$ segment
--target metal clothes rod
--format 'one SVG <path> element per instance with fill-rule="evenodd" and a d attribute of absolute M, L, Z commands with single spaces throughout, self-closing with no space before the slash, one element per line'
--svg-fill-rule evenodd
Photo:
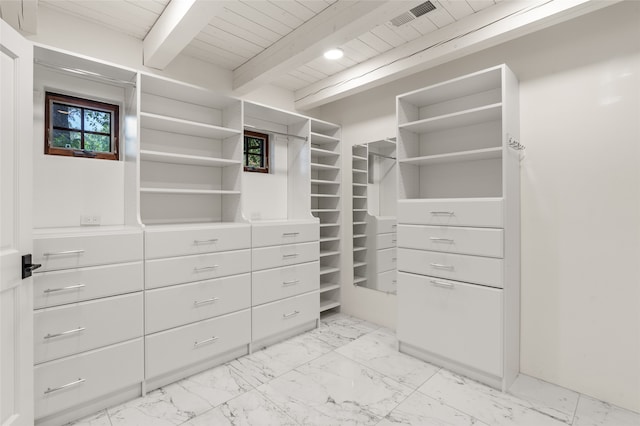
<path fill-rule="evenodd" d="M 396 160 L 396 157 L 389 156 L 381 154 L 374 152 L 369 152 L 370 155 L 372 155 L 388 159 Z"/>
<path fill-rule="evenodd" d="M 251 130 L 267 133 L 279 135 L 290 137 L 303 140 L 308 142 L 308 137 L 285 133 L 276 131 L 258 128 L 250 125 L 244 125 L 245 128 Z"/>
<path fill-rule="evenodd" d="M 97 80 L 102 80 L 111 83 L 121 85 L 136 86 L 136 82 L 117 79 L 94 72 L 75 68 L 67 67 L 62 66 L 41 61 L 36 59 L 34 63 L 53 70 L 62 71 L 78 75 L 84 77 Z"/>

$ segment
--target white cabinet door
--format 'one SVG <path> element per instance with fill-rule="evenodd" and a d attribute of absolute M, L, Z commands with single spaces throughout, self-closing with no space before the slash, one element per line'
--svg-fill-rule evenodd
<path fill-rule="evenodd" d="M 32 251 L 31 229 L 32 225 L 32 133 L 33 107 L 32 100 L 33 46 L 5 22 L 0 20 L 0 244 L 0 332 L 0 423 L 4 426 L 33 424 L 33 383 L 32 278 L 21 279 L 21 256 Z"/>

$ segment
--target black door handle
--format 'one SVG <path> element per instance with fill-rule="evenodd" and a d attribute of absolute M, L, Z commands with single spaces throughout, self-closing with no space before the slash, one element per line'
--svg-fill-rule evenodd
<path fill-rule="evenodd" d="M 41 264 L 36 264 L 32 263 L 32 254 L 22 255 L 22 279 L 28 278 L 28 277 L 32 276 L 32 272 L 42 266 Z"/>

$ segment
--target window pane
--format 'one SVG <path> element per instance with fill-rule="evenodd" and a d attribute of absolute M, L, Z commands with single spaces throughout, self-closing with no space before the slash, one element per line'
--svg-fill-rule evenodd
<path fill-rule="evenodd" d="M 50 146 L 54 147 L 74 149 L 81 149 L 81 132 L 62 130 L 53 130 L 52 139 L 50 142 Z"/>
<path fill-rule="evenodd" d="M 262 156 L 258 155 L 257 155 L 252 154 L 248 155 L 248 166 L 251 167 L 261 167 L 262 165 Z"/>
<path fill-rule="evenodd" d="M 249 138 L 248 143 L 249 141 L 248 148 L 249 149 L 259 149 L 262 147 L 263 141 L 264 140 L 253 138 Z"/>
<path fill-rule="evenodd" d="M 111 114 L 108 112 L 98 111 L 89 109 L 85 109 L 84 114 L 84 130 L 87 131 L 106 133 L 111 134 L 111 122 Z"/>
<path fill-rule="evenodd" d="M 72 129 L 81 129 L 81 108 L 71 106 L 57 103 L 53 103 L 53 127 L 60 127 Z"/>
<path fill-rule="evenodd" d="M 262 155 L 262 149 L 258 148 L 252 148 L 247 150 L 247 153 L 250 154 Z"/>
<path fill-rule="evenodd" d="M 91 151 L 104 152 L 110 152 L 110 136 L 105 135 L 101 135 L 91 134 L 85 133 L 85 150 Z"/>

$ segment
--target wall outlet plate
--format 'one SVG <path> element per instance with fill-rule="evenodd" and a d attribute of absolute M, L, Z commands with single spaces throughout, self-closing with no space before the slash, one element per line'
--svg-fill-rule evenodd
<path fill-rule="evenodd" d="M 101 216 L 99 215 L 81 215 L 80 222 L 81 226 L 96 226 L 100 225 L 101 220 Z"/>

